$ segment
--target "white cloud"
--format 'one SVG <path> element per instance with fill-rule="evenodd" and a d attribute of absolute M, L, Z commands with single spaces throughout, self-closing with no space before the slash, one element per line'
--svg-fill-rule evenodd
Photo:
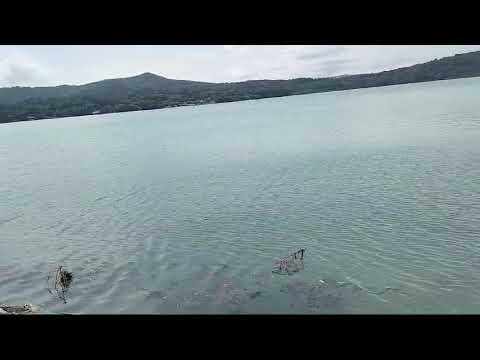
<path fill-rule="evenodd" d="M 4 48 L 2 52 L 0 52 L 0 84 L 4 86 L 30 86 L 41 85 L 48 77 L 49 73 L 48 68 L 41 65 L 21 50 L 13 48 Z"/>
<path fill-rule="evenodd" d="M 199 64 L 202 69 L 202 74 L 186 68 L 179 72 L 182 78 L 209 81 L 240 81 L 248 79 L 282 79 L 300 77 L 321 77 L 381 71 L 428 61 L 438 57 L 450 56 L 456 53 L 480 50 L 480 46 L 343 46 L 306 46 L 302 45 L 290 46 L 244 46 L 227 45 L 221 48 L 217 53 L 213 54 L 204 62 Z"/>

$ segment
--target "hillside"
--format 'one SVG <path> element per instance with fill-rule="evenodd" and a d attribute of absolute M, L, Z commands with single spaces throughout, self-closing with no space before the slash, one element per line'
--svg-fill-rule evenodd
<path fill-rule="evenodd" d="M 403 68 L 371 74 L 350 75 L 330 78 L 303 78 L 288 80 L 255 80 L 232 83 L 212 83 L 170 79 L 150 73 L 146 73 L 132 77 L 104 80 L 83 85 L 65 85 L 53 87 L 24 87 L 0 88 L 0 123 L 60 117 L 87 115 L 93 114 L 153 109 L 194 104 L 216 103 L 341 90 L 460 78 L 480 76 L 480 51 L 461 54 Z"/>

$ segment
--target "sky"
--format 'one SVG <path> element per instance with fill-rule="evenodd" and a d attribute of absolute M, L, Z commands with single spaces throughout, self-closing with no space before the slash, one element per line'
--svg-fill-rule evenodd
<path fill-rule="evenodd" d="M 66 84 L 82 84 L 105 79 L 132 76 L 148 72 L 174 79 L 216 82 L 230 82 L 259 79 L 287 79 L 301 77 L 322 77 L 375 72 L 402 67 L 460 53 L 480 50 L 480 45 L 463 46 L 437 45 L 428 46 L 412 45 L 384 45 L 380 46 L 354 45 L 222 45 L 168 45 L 145 46 L 141 45 L 118 46 L 96 45 L 81 46 L 73 45 L 23 45 L 21 46 L 0 46 L 0 87 L 23 86 L 50 86 Z"/>

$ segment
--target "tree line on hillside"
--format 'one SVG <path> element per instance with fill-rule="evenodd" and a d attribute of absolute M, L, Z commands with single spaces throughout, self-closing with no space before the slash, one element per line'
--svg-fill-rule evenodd
<path fill-rule="evenodd" d="M 354 75 L 329 78 L 302 78 L 287 80 L 254 80 L 232 83 L 211 83 L 169 79 L 149 73 L 127 78 L 105 80 L 84 85 L 30 88 L 26 87 L 0 88 L 0 123 L 50 118 L 155 109 L 179 106 L 226 102 L 333 91 L 450 79 L 480 76 L 480 51 L 453 56 L 407 67 L 378 73 Z"/>

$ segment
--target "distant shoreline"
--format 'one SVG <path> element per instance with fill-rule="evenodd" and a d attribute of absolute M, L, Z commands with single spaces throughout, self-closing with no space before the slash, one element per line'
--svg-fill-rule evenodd
<path fill-rule="evenodd" d="M 92 117 L 96 116 L 116 114 L 150 111 L 172 109 L 177 108 L 194 107 L 219 104 L 236 103 L 249 101 L 253 101 L 277 98 L 281 98 L 297 96 L 309 95 L 327 93 L 336 92 L 340 92 L 356 90 L 378 88 L 407 85 L 445 81 L 458 80 L 474 78 L 480 78 L 480 76 L 471 76 L 469 77 L 463 77 L 457 78 L 421 81 L 406 83 L 384 85 L 378 86 L 362 87 L 346 89 L 303 93 L 287 95 L 273 96 L 260 98 L 236 100 L 234 101 L 228 101 L 212 103 L 204 103 L 172 106 L 147 109 L 143 109 L 124 111 L 109 112 L 94 114 L 88 114 L 68 116 L 51 117 L 35 119 L 29 119 L 6 122 L 0 122 L 0 125 L 4 124 L 34 122 L 45 120 L 61 119 L 68 118 Z"/>
<path fill-rule="evenodd" d="M 480 77 L 480 51 L 431 60 L 425 63 L 376 73 L 324 78 L 299 78 L 287 80 L 253 80 L 230 83 L 212 83 L 170 79 L 151 73 L 145 73 L 132 77 L 104 80 L 83 85 L 65 85 L 54 87 L 26 87 L 0 88 L 0 123 L 6 123 L 72 117 L 162 109 L 176 107 L 204 105 L 300 95 L 341 91 L 448 80 Z"/>

